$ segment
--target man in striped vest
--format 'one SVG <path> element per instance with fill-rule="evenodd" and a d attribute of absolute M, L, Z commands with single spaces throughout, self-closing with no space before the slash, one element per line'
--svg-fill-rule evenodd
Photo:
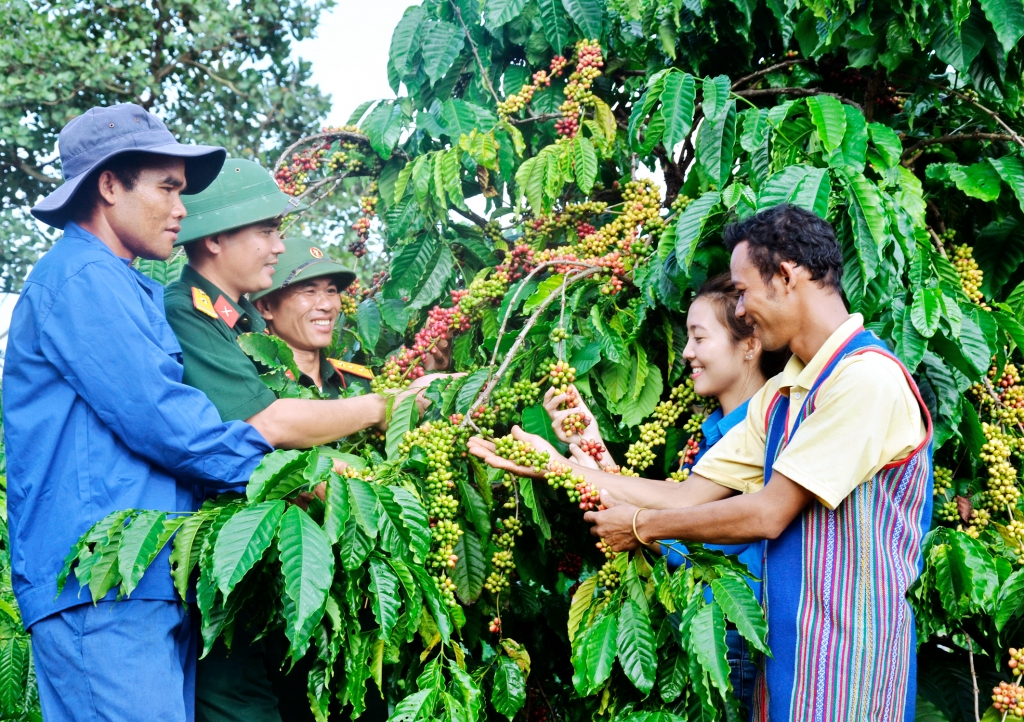
<path fill-rule="evenodd" d="M 587 513 L 594 532 L 617 550 L 636 548 L 647 540 L 670 538 L 727 545 L 767 539 L 763 573 L 772 658 L 766 660 L 752 716 L 754 720 L 788 721 L 913 720 L 916 685 L 914 618 L 905 594 L 922 569 L 921 541 L 930 521 L 932 491 L 931 420 L 911 375 L 874 334 L 864 329 L 861 314 L 849 314 L 841 294 L 842 255 L 831 225 L 808 211 L 782 204 L 725 229 L 733 282 L 742 294 L 736 312 L 756 325 L 765 350 L 788 347 L 794 355 L 785 369 L 750 399 L 748 416 L 705 455 L 684 484 L 623 478 L 585 469 L 588 480 L 602 490 L 606 511 Z"/>

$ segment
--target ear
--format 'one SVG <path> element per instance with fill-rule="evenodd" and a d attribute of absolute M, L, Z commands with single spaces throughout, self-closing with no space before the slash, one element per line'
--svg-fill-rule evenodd
<path fill-rule="evenodd" d="M 790 261 L 784 261 L 780 263 L 780 274 L 784 287 L 789 291 L 794 290 L 798 279 L 798 265 Z"/>
<path fill-rule="evenodd" d="M 202 239 L 198 242 L 203 243 L 203 247 L 208 254 L 215 257 L 221 253 L 223 249 L 220 243 L 219 235 L 213 235 Z"/>
<path fill-rule="evenodd" d="M 118 194 L 124 191 L 124 187 L 113 173 L 108 170 L 104 170 L 99 176 L 96 181 L 98 185 L 98 191 L 101 198 L 108 204 L 113 205 L 116 201 Z"/>
<path fill-rule="evenodd" d="M 756 359 L 760 355 L 762 348 L 760 340 L 755 336 L 751 336 L 742 341 L 744 356 L 750 360 Z"/>
<path fill-rule="evenodd" d="M 265 321 L 269 321 L 273 319 L 273 314 L 268 303 L 267 303 L 263 297 L 254 302 L 255 307 Z"/>

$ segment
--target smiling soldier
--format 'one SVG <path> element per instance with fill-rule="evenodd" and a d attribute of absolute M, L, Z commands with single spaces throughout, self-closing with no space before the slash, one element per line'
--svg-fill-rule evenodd
<path fill-rule="evenodd" d="M 279 257 L 272 287 L 251 295 L 251 299 L 267 323 L 268 332 L 284 340 L 293 352 L 296 364 L 302 373 L 298 381 L 305 386 L 314 386 L 331 399 L 356 386 L 367 391 L 372 374 L 366 367 L 326 357 L 324 350 L 332 344 L 334 328 L 341 311 L 341 294 L 355 278 L 355 274 L 327 257 L 316 245 L 300 239 L 286 241 L 286 251 Z M 447 368 L 449 360 L 446 345 L 435 350 L 423 360 L 427 372 Z"/>

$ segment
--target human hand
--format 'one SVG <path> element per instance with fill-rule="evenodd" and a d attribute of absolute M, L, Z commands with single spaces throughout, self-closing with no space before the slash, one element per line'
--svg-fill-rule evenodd
<path fill-rule="evenodd" d="M 547 468 L 540 469 L 518 465 L 496 454 L 494 443 L 478 436 L 470 437 L 467 445 L 469 453 L 481 459 L 489 466 L 521 477 L 537 479 L 543 478 Z M 549 451 L 549 457 L 565 460 L 542 438 L 525 432 L 516 425 L 513 429 L 514 438 L 531 441 L 539 451 Z"/>
<path fill-rule="evenodd" d="M 311 492 L 305 491 L 298 494 L 293 501 L 295 505 L 306 511 L 314 498 L 318 498 L 322 502 L 326 502 L 326 483 L 321 482 Z M 339 463 L 348 466 L 343 462 L 336 460 L 335 465 Z"/>
<path fill-rule="evenodd" d="M 423 359 L 423 366 L 426 371 L 442 371 L 450 367 L 451 359 L 452 345 L 449 337 L 446 336 L 438 341 L 428 352 Z"/>
<path fill-rule="evenodd" d="M 380 395 L 385 405 L 385 412 L 381 420 L 375 427 L 384 432 L 388 429 L 389 424 L 387 410 L 387 404 L 389 399 L 393 399 L 390 405 L 391 412 L 393 413 L 403 401 L 411 395 L 415 395 L 418 412 L 420 415 L 428 408 L 431 402 L 426 398 L 424 393 L 427 387 L 424 385 L 417 386 L 412 384 L 409 388 L 403 391 L 385 391 Z"/>
<path fill-rule="evenodd" d="M 584 520 L 594 525 L 591 529 L 591 534 L 599 538 L 616 552 L 630 551 L 642 546 L 633 531 L 633 522 L 637 511 L 637 507 L 618 501 L 606 491 L 601 490 L 601 502 L 604 509 L 599 511 L 589 511 L 584 514 Z"/>
<path fill-rule="evenodd" d="M 337 474 L 342 474 L 346 468 L 348 468 L 349 464 L 341 459 L 333 459 L 332 470 Z"/>
<path fill-rule="evenodd" d="M 467 375 L 464 373 L 431 373 L 419 377 L 411 382 L 409 388 L 426 388 L 435 380 L 447 378 L 452 380 Z"/>
<path fill-rule="evenodd" d="M 566 434 L 563 428 L 563 420 L 571 413 L 577 413 L 582 410 L 583 403 L 581 398 L 577 392 L 576 398 L 580 399 L 580 406 L 562 410 L 558 409 L 569 397 L 568 393 L 557 394 L 555 387 L 550 387 L 544 395 L 543 406 L 552 422 L 552 427 L 557 438 L 565 444 L 578 443 L 581 439 L 580 434 Z"/>
<path fill-rule="evenodd" d="M 569 447 L 572 462 L 582 467 L 597 470 L 602 470 L 597 461 L 589 454 L 583 451 L 576 443 L 572 443 Z"/>

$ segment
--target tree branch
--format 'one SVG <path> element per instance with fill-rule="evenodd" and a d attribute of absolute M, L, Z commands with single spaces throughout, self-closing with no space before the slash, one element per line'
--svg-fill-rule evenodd
<path fill-rule="evenodd" d="M 508 123 L 515 125 L 520 125 L 532 122 L 544 122 L 549 120 L 560 119 L 563 117 L 561 113 L 549 113 L 546 114 L 531 116 L 521 119 L 509 119 Z"/>
<path fill-rule="evenodd" d="M 370 145 L 368 137 L 361 134 L 348 131 L 337 130 L 324 132 L 304 137 L 300 139 L 288 147 L 281 153 L 273 170 L 275 174 L 290 157 L 294 150 L 303 145 L 309 143 L 314 143 L 320 140 L 345 140 L 362 144 L 368 146 Z"/>
<path fill-rule="evenodd" d="M 45 174 L 37 167 L 28 164 L 17 158 L 4 157 L 0 157 L 0 163 L 21 171 L 32 178 L 36 180 L 56 186 L 61 184 L 62 180 Z"/>
<path fill-rule="evenodd" d="M 183 60 L 182 65 L 190 65 L 199 69 L 206 73 L 210 78 L 231 90 L 235 94 L 244 99 L 250 99 L 249 95 L 241 91 L 228 79 L 222 78 L 215 74 L 211 68 L 198 62 L 191 60 Z"/>
<path fill-rule="evenodd" d="M 1006 134 L 978 132 L 972 133 L 962 133 L 945 135 L 938 137 L 923 139 L 907 149 L 902 153 L 902 158 L 912 160 L 918 157 L 915 152 L 928 146 L 939 144 L 945 144 L 969 141 L 970 140 L 988 140 L 1014 142 L 1013 136 Z"/>
<path fill-rule="evenodd" d="M 928 79 L 916 78 L 908 76 L 900 76 L 914 81 L 927 84 L 939 89 L 946 91 L 979 110 L 988 115 L 1011 136 L 1013 141 L 1024 148 L 1024 139 L 1017 133 L 994 111 L 980 104 L 968 96 L 945 85 L 932 81 Z"/>
<path fill-rule="evenodd" d="M 461 12 L 454 0 L 449 0 L 462 28 L 476 60 L 480 71 L 482 80 L 494 99 L 496 105 L 501 103 L 497 95 L 491 83 L 488 75 L 480 57 L 477 47 L 462 17 Z"/>
<path fill-rule="evenodd" d="M 783 68 L 808 62 L 806 59 L 794 59 L 775 64 L 771 66 L 742 77 L 734 82 L 731 88 L 734 91 L 746 83 L 764 76 L 772 72 Z"/>
<path fill-rule="evenodd" d="M 854 101 L 834 93 L 827 92 L 816 88 L 767 88 L 765 89 L 759 89 L 734 91 L 735 95 L 745 98 L 750 98 L 762 96 L 791 95 L 799 97 L 805 97 L 822 95 L 834 97 L 843 103 L 862 111 L 862 107 Z"/>
<path fill-rule="evenodd" d="M 560 297 L 563 287 L 606 269 L 601 266 L 593 266 L 563 261 L 541 264 L 534 272 L 542 267 L 550 265 L 584 265 L 583 269 L 574 275 L 567 273 L 561 285 L 550 293 L 532 313 L 517 336 L 501 365 L 481 391 L 469 408 L 470 412 L 486 402 L 502 377 L 531 329 L 545 309 L 556 299 Z M 465 426 L 470 420 L 471 413 L 467 412 L 460 426 Z M 500 332 L 495 347 L 496 352 L 502 339 Z M 524 283 L 520 288 L 526 287 Z"/>
<path fill-rule="evenodd" d="M 468 209 L 464 211 L 454 207 L 450 209 L 455 213 L 472 222 L 482 228 L 487 226 L 488 221 L 481 216 Z"/>

